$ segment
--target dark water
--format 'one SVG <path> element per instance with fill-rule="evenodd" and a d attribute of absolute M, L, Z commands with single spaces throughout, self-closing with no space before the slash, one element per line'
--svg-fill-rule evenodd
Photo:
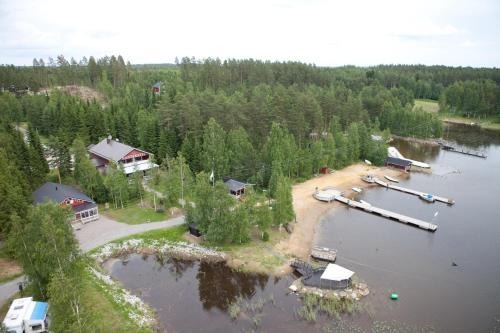
<path fill-rule="evenodd" d="M 455 199 L 457 203 L 453 207 L 440 203 L 428 204 L 413 196 L 381 188 L 374 188 L 364 191 L 358 198 L 379 206 L 435 223 L 439 226 L 435 234 L 355 210 L 342 207 L 328 215 L 321 222 L 318 244 L 339 249 L 338 263 L 355 271 L 358 278 L 369 283 L 371 295 L 362 302 L 362 312 L 338 320 L 322 316 L 313 324 L 296 319 L 295 312 L 302 304 L 297 296 L 288 294 L 288 287 L 295 277 L 290 275 L 280 279 L 263 275 L 235 272 L 223 265 L 169 259 L 165 261 L 134 255 L 125 263 L 117 262 L 112 268 L 111 275 L 155 308 L 164 327 L 170 332 L 349 332 L 355 331 L 378 332 L 410 332 L 434 330 L 438 332 L 500 332 L 500 326 L 495 318 L 500 318 L 500 132 L 486 132 L 467 127 L 452 126 L 446 132 L 447 138 L 467 147 L 485 151 L 489 158 L 484 159 L 443 151 L 436 147 L 422 146 L 401 141 L 393 143 L 405 156 L 432 164 L 433 174 L 411 173 L 410 178 L 402 182 L 404 186 Z M 229 304 L 238 300 L 244 310 L 237 320 L 232 320 L 228 313 Z M 397 292 L 400 297 L 396 302 L 388 300 L 390 292 Z"/>
<path fill-rule="evenodd" d="M 403 186 L 455 199 L 457 204 L 450 206 L 440 203 L 429 204 L 414 196 L 378 187 L 363 192 L 357 197 L 375 205 L 438 224 L 438 229 L 434 234 L 344 207 L 322 219 L 320 245 L 336 247 L 339 251 L 338 263 L 356 271 L 359 277 L 368 282 L 372 293 L 367 302 L 374 318 L 381 320 L 396 320 L 412 324 L 433 326 L 438 332 L 490 332 L 499 327 L 496 318 L 500 319 L 500 134 L 464 127 L 452 126 L 446 133 L 449 139 L 467 147 L 484 151 L 489 157 L 484 159 L 443 151 L 436 147 L 422 146 L 401 141 L 393 143 L 405 157 L 432 163 L 433 174 L 411 173 L 410 178 L 401 182 Z M 397 302 L 389 301 L 388 294 L 394 291 L 401 297 Z M 458 266 L 451 266 L 454 261 Z"/>
<path fill-rule="evenodd" d="M 325 317 L 319 317 L 317 322 L 311 324 L 295 318 L 295 310 L 302 305 L 298 296 L 288 293 L 288 287 L 296 277 L 292 275 L 280 279 L 260 274 L 248 274 L 231 270 L 223 263 L 213 264 L 174 259 L 170 258 L 163 262 L 152 256 L 132 255 L 126 262 L 118 261 L 111 267 L 111 275 L 123 283 L 125 287 L 154 307 L 164 328 L 170 333 L 175 332 L 301 332 L 309 331 L 323 333 L 325 328 L 339 328 L 345 332 L 349 332 L 357 326 L 339 321 L 333 323 Z M 242 311 L 237 320 L 232 320 L 228 312 L 229 305 L 238 300 Z M 356 320 L 366 321 L 367 314 L 361 313 L 352 317 Z"/>

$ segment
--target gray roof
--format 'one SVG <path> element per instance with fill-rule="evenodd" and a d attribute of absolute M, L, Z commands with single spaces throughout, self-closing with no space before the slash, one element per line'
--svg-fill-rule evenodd
<path fill-rule="evenodd" d="M 153 86 L 153 87 L 160 88 L 161 87 L 161 83 L 160 82 L 156 82 Z"/>
<path fill-rule="evenodd" d="M 137 148 L 132 147 L 112 139 L 110 139 L 108 144 L 108 138 L 106 138 L 97 144 L 89 148 L 89 152 L 93 153 L 101 157 L 117 162 L 121 160 L 125 156 L 133 150 L 136 149 L 142 151 L 144 151 Z"/>
<path fill-rule="evenodd" d="M 242 182 L 233 179 L 229 179 L 224 182 L 224 183 L 229 189 L 231 191 L 237 191 L 245 188 L 246 184 Z"/>
<path fill-rule="evenodd" d="M 411 166 L 411 161 L 398 158 L 392 157 L 387 157 L 386 162 L 387 163 L 404 166 Z"/>
<path fill-rule="evenodd" d="M 34 204 L 40 204 L 49 201 L 53 201 L 57 203 L 61 203 L 65 199 L 69 197 L 86 201 L 94 204 L 94 201 L 83 193 L 77 189 L 71 186 L 49 182 L 47 182 L 32 193 L 32 199 Z"/>

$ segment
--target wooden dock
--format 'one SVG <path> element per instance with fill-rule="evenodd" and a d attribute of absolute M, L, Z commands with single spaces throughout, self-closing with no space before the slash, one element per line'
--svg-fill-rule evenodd
<path fill-rule="evenodd" d="M 454 152 L 466 155 L 478 157 L 483 158 L 487 158 L 487 155 L 479 151 L 472 150 L 468 150 L 463 148 L 458 147 L 452 144 L 445 141 L 438 141 L 438 143 L 441 147 L 442 149 L 447 151 Z"/>
<path fill-rule="evenodd" d="M 333 191 L 330 189 L 326 192 L 318 191 L 313 195 L 316 199 L 321 201 L 330 202 L 335 200 L 345 204 L 351 207 L 359 209 L 364 211 L 370 213 L 384 217 L 429 231 L 433 232 L 437 230 L 437 225 L 421 220 L 414 218 L 373 206 L 371 204 L 359 202 L 354 200 L 349 199 L 339 194 L 338 195 L 339 191 Z"/>
<path fill-rule="evenodd" d="M 391 189 L 410 194 L 418 196 L 425 195 L 427 195 L 427 193 L 402 187 L 385 182 L 378 179 L 375 179 L 375 183 L 383 187 Z M 442 202 L 451 205 L 452 205 L 456 202 L 454 200 L 434 195 L 433 194 L 434 200 Z"/>
<path fill-rule="evenodd" d="M 314 246 L 312 249 L 311 253 L 311 257 L 315 259 L 330 262 L 335 262 L 336 258 L 337 252 L 336 250 L 324 247 Z"/>
<path fill-rule="evenodd" d="M 391 219 L 395 220 L 399 222 L 411 225 L 425 230 L 433 232 L 437 230 L 437 225 L 421 220 L 403 215 L 395 212 L 390 211 L 367 204 L 352 200 L 349 199 L 342 196 L 336 196 L 334 199 L 347 205 L 364 211 L 370 213 Z"/>

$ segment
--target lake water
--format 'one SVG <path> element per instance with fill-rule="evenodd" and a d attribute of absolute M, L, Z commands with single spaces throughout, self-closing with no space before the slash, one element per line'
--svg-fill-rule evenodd
<path fill-rule="evenodd" d="M 457 203 L 451 207 L 441 203 L 429 204 L 414 196 L 378 187 L 364 191 L 357 197 L 377 206 L 438 224 L 438 231 L 432 233 L 359 211 L 343 207 L 325 217 L 321 222 L 320 245 L 336 247 L 339 251 L 337 263 L 353 270 L 370 285 L 371 295 L 368 300 L 373 317 L 382 320 L 397 320 L 412 324 L 432 326 L 439 332 L 490 332 L 499 325 L 494 318 L 500 319 L 500 136 L 498 132 L 487 132 L 460 126 L 452 126 L 446 133 L 449 139 L 471 148 L 486 152 L 488 158 L 484 159 L 441 150 L 437 147 L 432 147 L 397 141 L 393 143 L 404 156 L 432 164 L 433 174 L 411 173 L 409 179 L 401 181 L 402 186 L 454 199 Z M 400 297 L 397 302 L 390 301 L 388 295 L 396 291 Z"/>
<path fill-rule="evenodd" d="M 288 292 L 288 286 L 296 277 L 292 275 L 281 278 L 232 271 L 223 264 L 211 264 L 171 259 L 165 261 L 133 254 L 127 261 L 119 261 L 112 266 L 111 275 L 157 310 L 160 321 L 169 332 L 346 332 L 357 331 L 380 332 L 419 332 L 424 331 L 451 332 L 487 332 L 500 331 L 500 326 L 495 318 L 500 318 L 500 133 L 480 131 L 469 127 L 453 126 L 445 133 L 448 138 L 468 147 L 485 151 L 489 158 L 484 159 L 443 151 L 436 147 L 425 146 L 399 141 L 393 143 L 405 156 L 430 163 L 434 173 L 411 173 L 409 178 L 401 182 L 403 186 L 455 199 L 456 205 L 450 206 L 440 203 L 429 204 L 414 196 L 377 187 L 366 190 L 357 197 L 375 205 L 438 224 L 438 231 L 432 233 L 352 209 L 340 207 L 322 219 L 317 242 L 321 245 L 339 249 L 337 263 L 355 271 L 358 278 L 369 283 L 371 293 L 362 303 L 362 312 L 336 320 L 322 316 L 313 324 L 297 319 L 294 312 L 301 306 L 300 298 Z M 237 320 L 232 320 L 228 313 L 229 305 L 238 300 L 242 311 Z M 392 291 L 399 294 L 399 301 L 391 301 L 388 296 Z"/>

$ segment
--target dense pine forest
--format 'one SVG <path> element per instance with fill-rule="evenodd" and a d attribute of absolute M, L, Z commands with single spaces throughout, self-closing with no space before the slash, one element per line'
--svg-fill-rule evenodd
<path fill-rule="evenodd" d="M 273 171 L 292 179 L 307 179 L 324 167 L 341 168 L 361 159 L 368 159 L 380 165 L 385 157 L 386 143 L 373 141 L 369 135 L 390 132 L 401 135 L 425 137 L 440 137 L 442 130 L 441 122 L 435 114 L 424 112 L 413 107 L 415 98 L 438 99 L 443 111 L 472 116 L 498 116 L 500 112 L 500 70 L 486 69 L 393 65 L 365 68 L 353 67 L 325 68 L 299 63 L 262 62 L 253 60 L 183 59 L 175 65 L 153 66 L 132 66 L 121 57 L 85 58 L 78 62 L 58 56 L 56 60 L 35 59 L 31 67 L 0 66 L 0 85 L 5 93 L 0 94 L 2 186 L 6 200 L 2 200 L 2 230 L 8 229 L 6 222 L 12 213 L 24 214 L 30 192 L 44 181 L 48 168 L 44 160 L 44 150 L 49 150 L 62 177 L 76 183 L 90 177 L 78 170 L 89 170 L 88 165 L 80 166 L 84 147 L 110 135 L 126 143 L 153 153 L 158 164 L 164 164 L 181 154 L 193 174 L 213 171 L 217 179 L 229 176 L 256 184 L 261 189 L 273 188 Z M 107 201 L 112 191 L 98 175 L 92 175 L 92 184 L 80 184 L 99 202 Z M 101 98 L 82 99 L 61 90 L 45 88 L 68 85 L 87 86 L 101 93 Z M 27 143 L 13 125 L 28 123 Z M 157 82 L 161 82 L 161 94 L 154 94 L 150 87 Z M 70 157 L 75 151 L 77 155 L 73 162 Z M 40 137 L 46 141 L 43 149 Z"/>

